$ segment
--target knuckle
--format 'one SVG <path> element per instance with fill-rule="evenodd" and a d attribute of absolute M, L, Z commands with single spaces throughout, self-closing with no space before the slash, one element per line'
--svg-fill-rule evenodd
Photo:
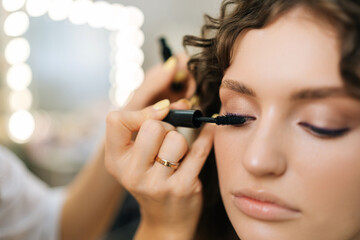
<path fill-rule="evenodd" d="M 106 121 L 107 125 L 112 125 L 118 122 L 119 122 L 121 113 L 117 111 L 113 111 L 109 113 L 108 114 L 106 118 Z"/>
<path fill-rule="evenodd" d="M 140 129 L 141 132 L 144 132 L 153 135 L 159 135 L 164 133 L 165 131 L 164 127 L 162 126 L 160 122 L 155 120 L 149 119 L 150 120 L 146 120 L 142 125 Z"/>
<path fill-rule="evenodd" d="M 202 185 L 200 181 L 197 181 L 194 185 L 194 192 L 195 194 L 199 194 L 202 193 Z"/>
<path fill-rule="evenodd" d="M 173 143 L 176 143 L 176 146 L 179 148 L 186 150 L 188 149 L 188 144 L 184 136 L 180 133 L 176 131 L 170 131 L 166 136 L 166 140 L 167 140 Z"/>
<path fill-rule="evenodd" d="M 181 199 L 186 198 L 189 194 L 188 189 L 186 189 L 183 185 L 179 184 L 180 185 L 175 186 L 172 191 L 172 194 L 177 198 Z"/>
<path fill-rule="evenodd" d="M 172 193 L 176 198 L 181 199 L 187 199 L 190 197 L 192 197 L 202 193 L 202 185 L 200 181 L 193 182 L 192 180 L 191 182 L 184 180 L 182 180 L 182 184 L 178 184 L 172 188 Z"/>
<path fill-rule="evenodd" d="M 162 199 L 167 195 L 167 191 L 166 188 L 157 181 L 151 180 L 149 180 L 146 185 L 145 190 L 146 195 L 151 196 L 155 199 Z"/>
<path fill-rule="evenodd" d="M 191 186 L 190 186 L 185 183 L 187 182 L 182 179 L 178 179 L 177 183 L 170 188 L 171 190 L 171 194 L 175 197 L 179 199 L 183 199 L 187 197 L 191 194 Z"/>
<path fill-rule="evenodd" d="M 121 178 L 121 181 L 125 189 L 131 193 L 139 193 L 139 191 L 138 182 L 134 179 L 129 176 L 130 175 L 126 175 Z"/>

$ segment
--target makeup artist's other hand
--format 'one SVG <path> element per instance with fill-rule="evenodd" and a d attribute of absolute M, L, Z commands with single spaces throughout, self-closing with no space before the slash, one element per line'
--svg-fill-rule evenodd
<path fill-rule="evenodd" d="M 195 93 L 195 80 L 189 72 L 187 68 L 187 63 L 189 58 L 185 53 L 179 54 L 168 59 L 165 63 L 154 66 L 146 72 L 144 83 L 135 92 L 135 94 L 125 109 L 132 110 L 138 110 L 150 105 L 162 99 L 168 99 L 173 102 L 183 98 L 189 98 Z M 182 87 L 177 91 L 173 90 L 172 83 L 180 83 Z"/>
<path fill-rule="evenodd" d="M 136 199 L 140 205 L 141 217 L 141 222 L 134 239 L 193 239 L 202 208 L 202 186 L 198 176 L 203 165 L 212 147 L 213 137 L 213 126 L 206 125 L 189 150 L 186 140 L 180 133 L 176 132 L 174 127 L 160 120 L 166 116 L 169 110 L 167 105 L 157 104 L 140 111 L 122 111 L 109 113 L 107 120 L 105 159 L 108 171 L 114 175 L 118 180 Z M 156 156 L 174 163 L 181 161 L 179 168 L 175 170 L 155 161 Z M 172 105 L 172 108 L 183 109 L 188 109 L 188 103 L 182 100 Z M 138 131 L 135 141 L 131 137 Z"/>

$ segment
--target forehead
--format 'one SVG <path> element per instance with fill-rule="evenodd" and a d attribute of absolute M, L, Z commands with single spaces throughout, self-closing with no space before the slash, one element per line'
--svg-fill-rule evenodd
<path fill-rule="evenodd" d="M 226 72 L 224 78 L 236 79 L 245 83 L 260 84 L 260 86 L 279 85 L 283 89 L 287 87 L 310 87 L 317 86 L 321 87 L 325 85 L 330 87 L 342 85 L 339 67 L 340 56 L 339 39 L 338 41 L 336 30 L 325 24 L 323 19 L 318 18 L 302 7 L 297 7 L 277 19 L 263 29 L 254 29 L 250 30 L 238 37 L 233 49 L 232 57 L 230 66 Z"/>

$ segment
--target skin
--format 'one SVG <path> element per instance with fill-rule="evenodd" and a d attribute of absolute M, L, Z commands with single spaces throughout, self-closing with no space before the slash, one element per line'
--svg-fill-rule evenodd
<path fill-rule="evenodd" d="M 97 239 L 105 233 L 111 224 L 119 204 L 124 195 L 124 191 L 120 184 L 106 171 L 104 163 L 104 146 L 102 145 L 92 161 L 82 171 L 70 185 L 67 191 L 67 197 L 64 203 L 61 215 L 60 234 L 60 239 Z"/>
<path fill-rule="evenodd" d="M 141 216 L 140 224 L 134 239 L 138 240 L 143 239 L 160 239 L 169 240 L 192 239 L 199 219 L 202 207 L 202 186 L 198 176 L 203 165 L 211 149 L 213 140 L 213 126 L 207 125 L 189 149 L 185 138 L 180 133 L 176 132 L 174 127 L 160 120 L 166 116 L 169 110 L 168 104 L 159 109 L 156 104 L 140 111 L 120 111 L 110 113 L 107 118 L 107 123 L 105 153 L 105 160 L 108 171 L 115 176 L 118 180 L 136 199 L 140 206 Z M 157 156 L 174 163 L 181 161 L 180 167 L 175 170 L 160 164 L 153 159 Z M 176 109 L 189 109 L 189 102 L 184 99 L 171 105 L 170 107 Z M 137 137 L 132 141 L 133 134 L 137 132 Z"/>
<path fill-rule="evenodd" d="M 106 169 L 104 162 L 105 147 L 102 143 L 98 152 L 94 156 L 92 160 L 69 186 L 67 192 L 67 196 L 62 210 L 60 222 L 60 239 L 84 239 L 88 240 L 93 239 L 98 239 L 106 233 L 110 226 L 125 193 L 123 187 L 109 172 L 115 171 L 111 168 Z M 177 100 L 185 96 L 191 95 L 194 90 L 194 84 L 193 80 L 189 75 L 186 69 L 186 62 L 187 58 L 184 54 L 176 55 L 177 61 L 171 67 L 160 64 L 150 69 L 146 74 L 144 84 L 135 92 L 134 96 L 127 106 L 123 107 L 127 111 L 132 110 L 141 109 L 153 103 L 159 94 L 166 98 L 172 98 L 172 100 Z M 170 86 L 179 71 L 184 72 L 182 80 L 185 86 L 181 92 L 173 92 Z M 120 141 L 124 136 L 120 134 L 118 140 Z M 187 107 L 187 104 L 183 104 L 179 106 Z"/>
<path fill-rule="evenodd" d="M 215 131 L 214 142 L 222 198 L 231 222 L 240 238 L 247 240 L 275 239 L 280 240 L 356 240 L 360 238 L 360 149 L 358 144 L 360 140 L 360 102 L 344 94 L 343 83 L 339 72 L 340 50 L 336 31 L 322 19 L 316 16 L 303 7 L 297 7 L 279 18 L 263 29 L 251 30 L 240 36 L 234 46 L 231 64 L 224 76 L 220 92 L 222 107 L 220 111 L 252 116 L 257 119 L 242 126 L 217 127 Z M 300 214 L 292 220 L 278 221 L 268 221 L 256 219 L 245 214 L 235 206 L 233 192 L 244 188 L 267 191 L 279 197 L 299 210 Z M 302 122 L 320 128 L 333 129 L 350 128 L 345 134 L 335 137 L 320 135 Z M 302 90 L 326 89 L 330 88 L 340 89 L 328 94 L 295 94 Z M 240 84 L 252 90 L 254 94 L 248 94 L 235 89 Z"/>
<path fill-rule="evenodd" d="M 184 52 L 172 57 L 176 59 L 176 64 L 171 67 L 166 63 L 157 65 L 149 69 L 146 73 L 145 80 L 139 89 L 138 88 L 135 92 L 134 98 L 129 102 L 125 108 L 127 110 L 139 110 L 147 106 L 154 104 L 159 101 L 163 99 L 169 99 L 172 103 L 182 98 L 190 98 L 193 94 L 195 90 L 195 81 L 188 71 L 187 66 L 187 62 L 189 58 Z M 179 91 L 175 91 L 171 88 L 171 84 L 176 81 L 182 82 L 184 87 Z"/>
<path fill-rule="evenodd" d="M 161 97 L 174 101 L 182 97 L 191 97 L 195 88 L 194 80 L 189 74 L 186 67 L 187 56 L 182 54 L 177 56 L 176 65 L 169 66 L 168 62 L 162 65 L 156 66 L 148 72 L 144 84 L 135 93 L 136 97 L 124 108 L 119 111 L 111 112 L 107 117 L 107 124 L 105 150 L 105 164 L 108 172 L 114 176 L 122 186 L 134 196 L 139 204 L 141 213 L 141 221 L 134 239 L 149 239 L 149 235 L 154 239 L 191 239 L 195 231 L 202 207 L 201 185 L 198 175 L 211 149 L 213 140 L 213 132 L 211 126 L 201 134 L 195 142 L 193 148 L 189 148 L 186 139 L 169 124 L 161 121 L 167 114 L 170 108 L 179 109 L 187 109 L 192 106 L 188 100 L 182 99 L 170 105 L 163 104 L 168 101 L 162 101 L 161 107 L 157 104 L 138 111 L 134 111 L 144 107 L 144 102 L 148 104 L 153 103 Z M 181 165 L 176 171 L 154 161 L 156 156 L 175 163 L 181 160 Z M 180 79 L 185 84 L 181 92 L 172 92 L 171 83 Z"/>

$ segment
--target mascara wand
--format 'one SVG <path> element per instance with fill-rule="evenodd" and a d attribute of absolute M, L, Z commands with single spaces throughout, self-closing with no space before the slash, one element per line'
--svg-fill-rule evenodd
<path fill-rule="evenodd" d="M 165 117 L 164 121 L 169 123 L 176 127 L 181 127 L 198 128 L 204 123 L 214 123 L 218 125 L 240 125 L 244 124 L 247 120 L 254 120 L 253 117 L 234 115 L 220 116 L 214 118 L 212 117 L 203 117 L 201 110 L 170 110 L 169 114 Z"/>

